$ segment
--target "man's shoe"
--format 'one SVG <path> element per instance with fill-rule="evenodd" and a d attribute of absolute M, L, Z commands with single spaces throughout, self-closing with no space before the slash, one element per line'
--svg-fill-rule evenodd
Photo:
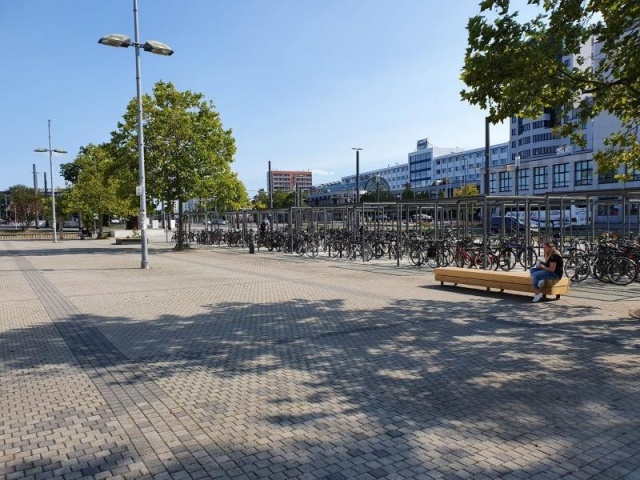
<path fill-rule="evenodd" d="M 543 295 L 541 294 L 543 293 L 539 293 L 535 295 L 534 295 L 533 299 L 533 303 L 536 303 L 540 301 Z"/>

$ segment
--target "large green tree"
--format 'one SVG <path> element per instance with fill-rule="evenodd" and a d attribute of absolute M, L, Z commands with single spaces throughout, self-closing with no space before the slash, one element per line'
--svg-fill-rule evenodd
<path fill-rule="evenodd" d="M 22 230 L 28 229 L 31 223 L 37 221 L 43 209 L 42 201 L 38 194 L 35 190 L 24 185 L 15 185 L 9 188 L 9 192 L 11 203 L 11 207 L 15 221 L 22 223 Z"/>
<path fill-rule="evenodd" d="M 278 190 L 273 192 L 273 207 L 276 209 L 280 209 L 294 207 L 296 204 L 296 194 L 292 191 L 288 191 Z"/>
<path fill-rule="evenodd" d="M 158 82 L 153 89 L 153 95 L 143 95 L 146 190 L 147 198 L 162 201 L 178 201 L 178 215 L 183 218 L 184 203 L 191 199 L 221 199 L 232 204 L 234 199 L 246 197 L 246 191 L 231 169 L 236 149 L 231 129 L 224 129 L 221 119 L 212 102 L 205 101 L 202 94 L 177 90 L 172 83 Z M 115 147 L 122 174 L 132 189 L 138 182 L 137 113 L 136 101 L 132 100 L 129 104 L 123 120 L 112 134 L 112 143 Z M 183 222 L 179 222 L 177 249 L 185 248 Z M 229 189 L 236 189 L 236 193 L 229 193 Z"/>
<path fill-rule="evenodd" d="M 582 123 L 605 112 L 612 114 L 622 122 L 620 131 L 612 133 L 605 141 L 606 148 L 594 155 L 601 171 L 611 171 L 623 163 L 632 168 L 640 168 L 640 146 L 638 134 L 640 118 L 640 2 L 635 0 L 484 0 L 480 4 L 480 14 L 471 18 L 468 23 L 468 42 L 462 79 L 468 87 L 461 92 L 462 98 L 489 111 L 489 118 L 494 123 L 513 116 L 536 118 L 547 108 L 554 107 L 562 111 L 561 117 L 573 113 L 568 122 L 556 126 L 557 135 L 571 135 L 575 142 L 585 144 L 580 132 Z M 595 59 L 582 57 L 582 46 L 593 38 L 598 42 L 600 54 Z M 569 67 L 562 62 L 562 55 L 576 54 L 577 65 Z M 536 10 L 533 17 L 523 18 L 530 10 Z"/>
<path fill-rule="evenodd" d="M 201 199 L 201 205 L 204 210 L 222 212 L 229 210 L 239 210 L 248 207 L 250 204 L 248 193 L 244 184 L 240 180 L 235 172 L 231 172 L 221 177 L 215 184 L 211 194 L 208 198 Z"/>
<path fill-rule="evenodd" d="M 269 208 L 270 202 L 268 193 L 264 189 L 260 189 L 257 193 L 252 199 L 251 202 L 254 209 L 265 209 Z"/>
<path fill-rule="evenodd" d="M 91 224 L 95 214 L 100 219 L 116 216 L 125 217 L 136 215 L 137 205 L 130 195 L 126 195 L 115 161 L 112 147 L 107 144 L 95 145 L 91 144 L 81 148 L 79 154 L 72 163 L 60 165 L 62 173 L 69 186 L 63 196 L 65 213 L 79 213 L 85 224 Z M 101 238 L 103 221 L 98 221 L 98 238 Z"/>

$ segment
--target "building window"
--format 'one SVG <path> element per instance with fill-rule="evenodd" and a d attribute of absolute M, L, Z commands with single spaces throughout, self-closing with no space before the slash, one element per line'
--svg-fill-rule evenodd
<path fill-rule="evenodd" d="M 502 192 L 507 192 L 511 191 L 511 172 L 507 171 L 501 171 L 503 172 L 499 172 L 499 191 Z"/>
<path fill-rule="evenodd" d="M 606 184 L 617 183 L 617 181 L 615 178 L 615 172 L 611 171 L 613 172 L 603 173 L 599 173 L 598 178 L 598 183 L 601 184 Z"/>
<path fill-rule="evenodd" d="M 533 171 L 534 189 L 547 189 L 547 166 L 541 166 L 539 167 L 534 167 Z"/>
<path fill-rule="evenodd" d="M 553 188 L 562 187 L 569 187 L 569 163 L 564 164 L 559 164 L 553 165 Z"/>
<path fill-rule="evenodd" d="M 529 170 L 530 169 L 527 168 L 523 169 L 519 169 L 518 172 L 518 191 L 527 190 L 530 188 L 529 183 Z"/>
<path fill-rule="evenodd" d="M 589 161 L 581 161 L 575 163 L 575 185 L 578 186 L 588 185 L 592 185 L 593 181 L 593 170 L 592 161 L 588 160 Z"/>
<path fill-rule="evenodd" d="M 490 193 L 496 193 L 496 177 L 495 173 L 490 173 Z"/>

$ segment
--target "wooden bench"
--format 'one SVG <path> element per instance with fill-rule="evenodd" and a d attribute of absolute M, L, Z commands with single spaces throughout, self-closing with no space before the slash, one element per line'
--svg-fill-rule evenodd
<path fill-rule="evenodd" d="M 486 290 L 496 289 L 502 292 L 505 290 L 533 293 L 533 289 L 532 280 L 528 271 L 498 271 L 478 269 L 451 267 L 439 267 L 434 269 L 436 281 L 440 281 L 441 285 L 448 283 L 486 287 Z M 559 299 L 561 295 L 566 295 L 569 291 L 569 280 L 565 275 L 561 279 L 554 281 L 547 280 L 541 290 L 544 296 L 549 295 L 556 295 L 556 299 Z"/>

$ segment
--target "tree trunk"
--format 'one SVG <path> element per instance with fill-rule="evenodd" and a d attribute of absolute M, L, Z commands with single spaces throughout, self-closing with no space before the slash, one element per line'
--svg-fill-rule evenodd
<path fill-rule="evenodd" d="M 176 244 L 176 250 L 182 250 L 190 247 L 186 240 L 186 233 L 184 228 L 185 224 L 183 213 L 183 201 L 180 199 L 178 199 L 178 226 L 177 224 L 178 232 Z"/>

